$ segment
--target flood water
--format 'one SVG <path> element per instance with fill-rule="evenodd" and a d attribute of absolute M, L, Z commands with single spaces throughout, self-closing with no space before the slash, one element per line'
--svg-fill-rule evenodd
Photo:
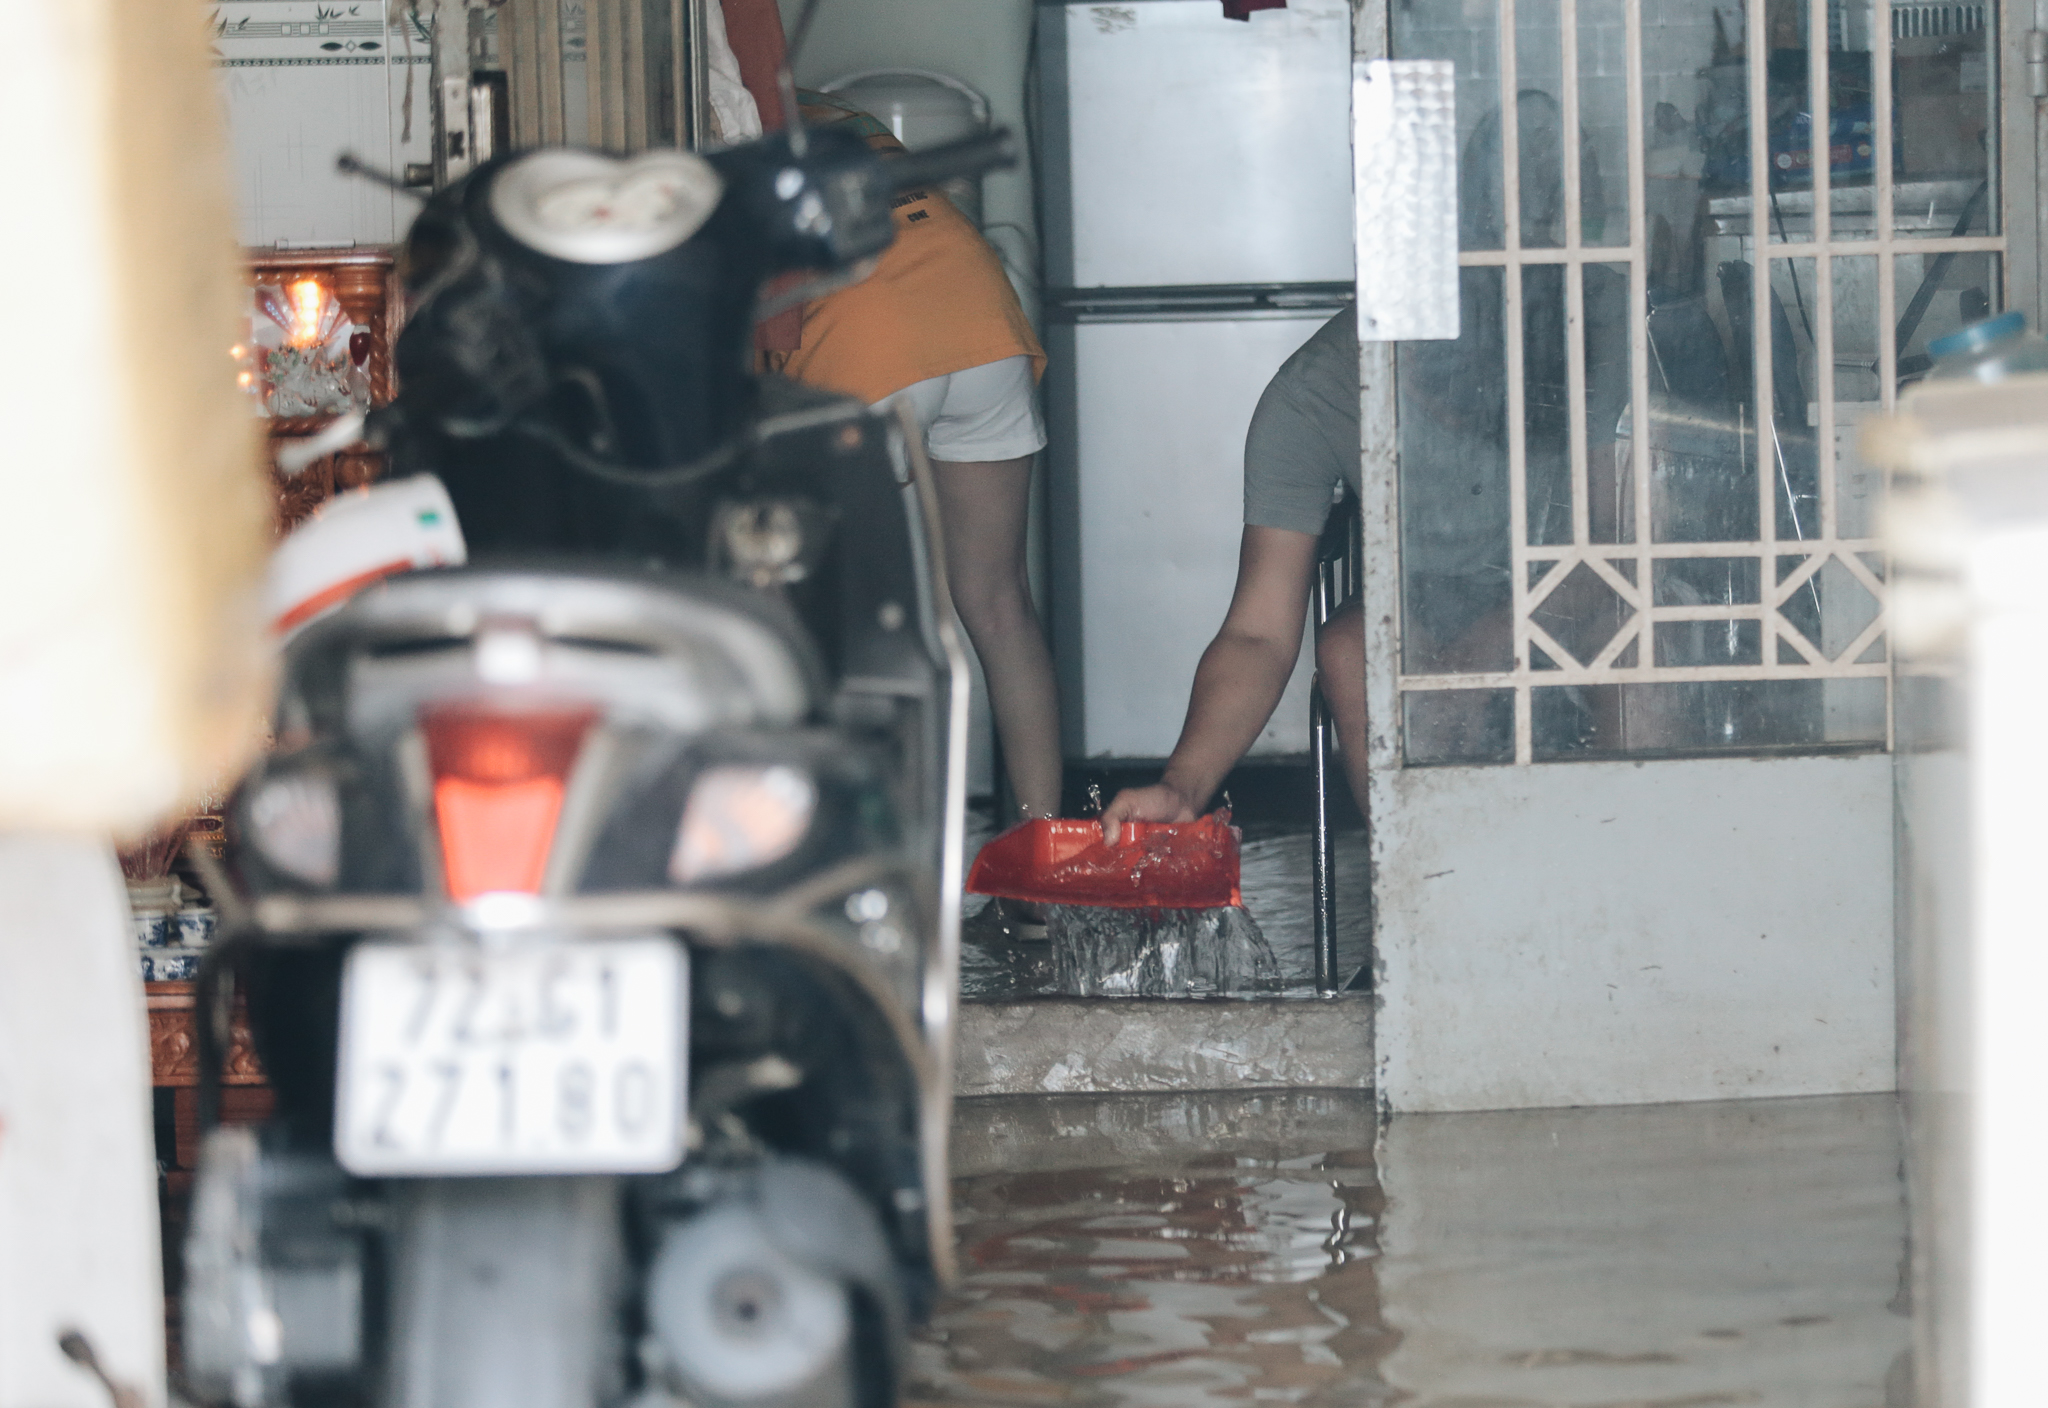
<path fill-rule="evenodd" d="M 1906 1407 L 1911 1376 L 1899 1119 L 1891 1096 L 1395 1117 L 1376 1138 L 1368 1095 L 1301 1091 L 1189 1096 L 1009 1097 L 962 1102 L 956 1123 L 955 1188 L 962 1276 L 917 1344 L 908 1401 L 921 1405 L 1068 1405 L 1188 1408 L 1209 1404 L 1426 1405 L 1436 1408 Z"/>
<path fill-rule="evenodd" d="M 1312 997 L 1314 975 L 1310 836 L 1299 827 L 1249 825 L 1242 829 L 1240 886 L 1248 914 L 1277 966 L 1277 985 L 1251 980 L 1229 995 Z M 1061 980 L 1056 954 L 1048 943 L 1011 944 L 977 897 L 970 897 L 970 919 L 963 932 L 961 987 L 964 1000 L 994 1002 L 1058 995 L 1105 995 L 1087 984 Z M 1349 977 L 1366 961 L 1369 926 L 1367 858 L 1363 832 L 1345 832 L 1337 836 L 1335 885 L 1338 911 L 1338 968 Z M 970 837 L 970 855 L 986 836 Z M 1248 968 L 1264 968 L 1247 955 Z"/>

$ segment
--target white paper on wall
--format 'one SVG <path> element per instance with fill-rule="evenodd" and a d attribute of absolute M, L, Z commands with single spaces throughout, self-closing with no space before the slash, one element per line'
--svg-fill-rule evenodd
<path fill-rule="evenodd" d="M 1357 270 L 1357 311 L 1361 341 L 1456 339 L 1459 333 L 1457 173 L 1454 64 L 1444 60 L 1358 60 L 1354 66 L 1353 101 Z"/>

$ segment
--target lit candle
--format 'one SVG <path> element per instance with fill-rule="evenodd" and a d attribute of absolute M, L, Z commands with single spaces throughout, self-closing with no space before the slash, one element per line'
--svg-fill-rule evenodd
<path fill-rule="evenodd" d="M 327 291 L 316 279 L 306 278 L 293 283 L 287 288 L 292 307 L 292 325 L 288 340 L 290 347 L 310 347 L 318 342 L 321 317 L 327 298 Z"/>

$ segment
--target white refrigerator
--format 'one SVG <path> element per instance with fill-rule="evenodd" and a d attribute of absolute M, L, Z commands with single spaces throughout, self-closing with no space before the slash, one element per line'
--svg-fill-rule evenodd
<path fill-rule="evenodd" d="M 1285 358 L 1353 296 L 1350 106 L 1351 27 L 1346 0 L 1300 0 L 1232 22 L 1215 0 L 1126 0 L 1126 4 L 1044 3 L 1038 8 L 1039 140 L 1046 249 L 1051 603 L 1070 759 L 1162 759 L 1176 740 L 1196 664 L 1230 601 L 1241 526 L 1242 449 L 1257 397 Z M 1308 650 L 1254 755 L 1303 754 L 1307 750 Z"/>

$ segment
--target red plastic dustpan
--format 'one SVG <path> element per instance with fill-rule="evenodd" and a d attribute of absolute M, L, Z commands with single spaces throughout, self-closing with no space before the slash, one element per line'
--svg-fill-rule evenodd
<path fill-rule="evenodd" d="M 1239 844 L 1225 810 L 1187 823 L 1125 822 L 1114 847 L 1103 842 L 1100 822 L 1081 820 L 1034 820 L 1010 829 L 984 845 L 970 872 L 966 888 L 973 893 L 1043 904 L 1065 904 L 1128 908 L 1207 908 L 1241 905 Z"/>

